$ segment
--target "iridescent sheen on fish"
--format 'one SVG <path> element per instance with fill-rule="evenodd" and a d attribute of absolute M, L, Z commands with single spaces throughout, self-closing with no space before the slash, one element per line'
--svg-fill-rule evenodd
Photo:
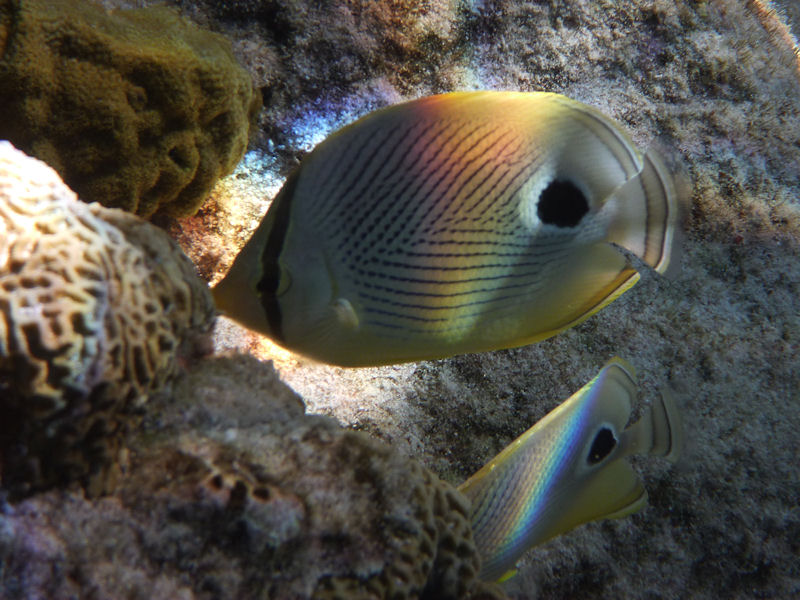
<path fill-rule="evenodd" d="M 226 314 L 292 350 L 328 363 L 350 366 L 380 365 L 516 346 L 544 339 L 587 318 L 631 287 L 640 276 L 611 242 L 626 247 L 662 273 L 670 263 L 677 220 L 677 198 L 672 176 L 653 152 L 643 155 L 618 126 L 591 107 L 552 93 L 465 92 L 429 97 L 379 110 L 336 132 L 314 149 L 287 181 L 260 226 L 214 292 L 219 308 Z"/>
<path fill-rule="evenodd" d="M 637 389 L 633 368 L 620 359 L 613 359 L 585 386 L 513 442 L 458 489 L 472 502 L 471 517 L 474 538 L 483 559 L 481 577 L 494 581 L 513 569 L 514 564 L 526 550 L 578 525 L 595 519 L 621 517 L 636 511 L 645 505 L 647 494 L 639 478 L 624 458 L 635 453 L 662 455 L 674 460 L 680 452 L 683 437 L 679 414 L 668 393 L 646 410 L 638 422 L 626 428 Z"/>

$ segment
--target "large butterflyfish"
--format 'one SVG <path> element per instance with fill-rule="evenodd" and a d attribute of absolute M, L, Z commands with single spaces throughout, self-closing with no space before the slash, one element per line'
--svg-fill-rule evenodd
<path fill-rule="evenodd" d="M 278 193 L 264 219 L 213 293 L 221 312 L 291 350 L 327 363 L 349 366 L 380 365 L 518 346 L 544 339 L 585 320 L 634 285 L 639 276 L 617 244 L 663 273 L 671 263 L 678 216 L 678 196 L 673 176 L 655 152 L 641 153 L 618 124 L 587 105 L 553 93 L 459 92 L 423 98 L 375 111 L 332 134 L 309 153 Z"/>

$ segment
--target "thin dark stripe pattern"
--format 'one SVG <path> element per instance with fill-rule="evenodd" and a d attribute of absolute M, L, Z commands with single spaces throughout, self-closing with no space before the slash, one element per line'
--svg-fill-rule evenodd
<path fill-rule="evenodd" d="M 422 332 L 445 336 L 472 327 L 482 319 L 517 314 L 534 303 L 548 284 L 567 264 L 579 233 L 533 234 L 519 217 L 523 190 L 545 171 L 548 149 L 531 143 L 530 136 L 497 118 L 483 119 L 469 113 L 448 114 L 440 109 L 426 113 L 423 106 L 415 115 L 389 113 L 338 135 L 339 142 L 322 151 L 317 163 L 331 165 L 304 178 L 299 196 L 304 200 L 299 208 L 319 233 L 330 259 L 339 292 L 360 309 L 364 324 L 387 333 Z M 577 117 L 593 135 L 621 147 L 610 150 L 623 171 L 637 159 L 609 124 L 587 111 Z"/>

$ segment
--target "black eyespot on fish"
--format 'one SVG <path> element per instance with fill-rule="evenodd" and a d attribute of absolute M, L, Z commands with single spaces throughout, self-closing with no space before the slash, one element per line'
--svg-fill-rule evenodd
<path fill-rule="evenodd" d="M 562 227 L 573 227 L 579 223 L 584 215 L 589 211 L 588 201 L 580 189 L 570 181 L 555 179 L 543 190 L 539 198 L 537 209 L 538 218 L 544 223 Z"/>
<path fill-rule="evenodd" d="M 597 464 L 610 454 L 616 445 L 617 441 L 612 431 L 608 427 L 603 427 L 596 435 L 591 447 L 588 457 L 588 463 L 591 465 Z"/>

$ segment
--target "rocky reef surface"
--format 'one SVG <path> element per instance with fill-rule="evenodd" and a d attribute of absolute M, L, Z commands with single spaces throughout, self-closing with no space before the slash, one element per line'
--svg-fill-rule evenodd
<path fill-rule="evenodd" d="M 153 402 L 138 435 L 132 440 L 125 473 L 113 497 L 88 500 L 76 493 L 54 491 L 0 507 L 0 554 L 3 598 L 77 597 L 174 599 L 179 598 L 310 598 L 332 600 L 359 598 L 502 599 L 502 591 L 477 580 L 478 557 L 468 519 L 466 498 L 416 461 L 363 433 L 344 429 L 329 417 L 305 414 L 301 398 L 279 380 L 272 366 L 242 355 L 195 361 L 173 393 Z"/>
<path fill-rule="evenodd" d="M 451 483 L 458 483 L 582 384 L 611 356 L 619 353 L 637 367 L 646 399 L 668 381 L 682 406 L 690 448 L 676 468 L 652 462 L 642 469 L 650 495 L 650 507 L 628 519 L 586 525 L 527 554 L 503 589 L 511 598 L 786 598 L 800 595 L 800 533 L 798 449 L 800 438 L 800 71 L 793 33 L 763 3 L 750 0 L 596 2 L 569 0 L 548 3 L 503 1 L 353 2 L 171 0 L 165 3 L 232 40 L 235 53 L 261 89 L 265 102 L 253 147 L 232 177 L 222 180 L 198 215 L 178 221 L 159 220 L 180 242 L 208 281 L 220 278 L 298 159 L 333 129 L 380 105 L 451 89 L 514 89 L 558 91 L 595 106 L 624 124 L 639 146 L 659 145 L 683 163 L 690 193 L 680 271 L 668 280 L 646 271 L 635 289 L 580 326 L 535 346 L 447 360 L 349 371 L 311 363 L 221 319 L 215 343 L 221 352 L 246 352 L 273 362 L 280 376 L 301 396 L 308 409 L 378 438 Z M 278 577 L 279 569 L 246 579 L 256 568 L 214 550 L 195 563 L 179 552 L 187 544 L 240 543 L 226 532 L 159 530 L 136 499 L 136 459 L 117 496 L 89 502 L 75 491 L 52 491 L 0 509 L 0 588 L 9 599 L 54 595 L 53 572 L 75 593 L 129 589 L 132 597 L 221 598 L 248 588 L 255 597 L 270 597 L 266 582 Z M 197 406 L 186 404 L 182 429 L 189 438 L 220 419 L 230 423 L 220 430 L 235 440 L 268 409 L 230 399 L 220 411 L 202 408 L 213 399 L 196 392 Z M 178 426 L 180 413 L 163 418 L 154 413 L 146 431 L 157 449 L 160 435 Z M 162 4 L 140 0 L 105 0 L 108 8 Z M 264 366 L 253 361 L 241 368 L 254 374 Z M 164 471 L 154 459 L 150 478 Z M 201 376 L 190 368 L 189 382 Z"/>

